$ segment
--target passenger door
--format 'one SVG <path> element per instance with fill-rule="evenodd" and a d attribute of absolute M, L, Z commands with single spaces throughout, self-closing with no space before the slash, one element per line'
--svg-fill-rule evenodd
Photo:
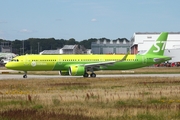
<path fill-rule="evenodd" d="M 29 61 L 28 56 L 25 56 L 24 59 L 24 66 L 28 66 L 30 62 L 30 59 Z"/>
<path fill-rule="evenodd" d="M 142 63 L 145 64 L 147 63 L 147 59 L 146 56 L 142 56 Z"/>

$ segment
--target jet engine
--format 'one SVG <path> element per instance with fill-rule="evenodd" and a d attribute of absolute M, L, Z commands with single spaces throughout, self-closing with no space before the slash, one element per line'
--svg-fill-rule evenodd
<path fill-rule="evenodd" d="M 69 67 L 69 75 L 74 76 L 79 76 L 84 75 L 85 71 L 85 67 L 83 66 L 77 65 L 73 65 Z"/>

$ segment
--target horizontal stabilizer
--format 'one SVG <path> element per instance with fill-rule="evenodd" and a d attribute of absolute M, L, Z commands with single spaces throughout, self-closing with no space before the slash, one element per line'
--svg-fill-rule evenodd
<path fill-rule="evenodd" d="M 156 62 L 167 61 L 173 59 L 170 57 L 166 57 L 168 58 L 154 58 L 154 62 Z"/>

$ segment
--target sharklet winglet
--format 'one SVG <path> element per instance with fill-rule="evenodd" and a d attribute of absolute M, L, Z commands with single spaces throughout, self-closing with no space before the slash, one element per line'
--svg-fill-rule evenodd
<path fill-rule="evenodd" d="M 116 62 L 121 62 L 126 60 L 130 52 L 129 50 L 126 55 L 125 53 L 125 56 L 119 61 Z"/>

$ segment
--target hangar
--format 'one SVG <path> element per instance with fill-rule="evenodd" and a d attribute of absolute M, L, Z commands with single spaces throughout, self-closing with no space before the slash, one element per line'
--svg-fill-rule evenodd
<path fill-rule="evenodd" d="M 93 54 L 125 54 L 129 51 L 131 44 L 132 43 L 128 40 L 124 38 L 125 39 L 121 39 L 119 38 L 115 40 L 109 40 L 105 39 L 101 40 L 97 40 L 96 42 L 92 42 L 91 45 L 91 50 Z"/>
<path fill-rule="evenodd" d="M 132 46 L 131 47 L 131 54 L 141 54 L 148 50 L 157 38 L 159 37 L 160 33 L 161 32 L 138 32 L 134 33 L 131 39 Z M 180 62 L 180 55 L 179 57 L 180 50 L 180 32 L 167 32 L 169 33 L 167 41 L 164 55 L 169 56 L 173 57 L 172 58 L 172 60 L 168 62 Z"/>

